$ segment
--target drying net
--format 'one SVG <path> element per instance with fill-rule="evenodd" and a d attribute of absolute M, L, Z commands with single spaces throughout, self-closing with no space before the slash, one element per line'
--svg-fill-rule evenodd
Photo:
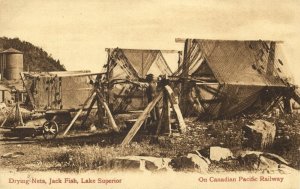
<path fill-rule="evenodd" d="M 110 80 L 114 80 L 127 79 L 134 81 L 138 81 L 145 78 L 147 74 L 152 74 L 156 77 L 160 75 L 172 75 L 172 72 L 160 50 L 149 50 L 127 49 L 121 49 L 117 48 L 111 50 L 110 57 Z M 117 84 L 111 89 L 112 93 L 111 97 L 110 102 L 113 102 L 113 112 L 118 113 L 123 112 L 127 110 L 136 110 L 144 108 L 147 104 L 147 102 L 143 89 L 136 87 L 129 83 L 124 83 L 120 84 Z"/>
<path fill-rule="evenodd" d="M 112 73 L 111 75 L 112 79 L 139 79 L 144 78 L 147 74 L 151 73 L 156 76 L 163 75 L 171 75 L 172 72 L 162 54 L 160 50 L 147 50 L 125 49 L 113 49 L 110 55 L 111 59 L 111 67 L 110 69 Z"/>
<path fill-rule="evenodd" d="M 197 99 L 189 102 L 194 103 L 198 100 L 206 114 L 213 117 L 230 116 L 240 113 L 250 108 L 261 99 L 265 100 L 262 106 L 267 107 L 282 94 L 281 89 L 287 87 L 290 81 L 284 64 L 283 59 L 276 48 L 275 43 L 263 41 L 232 41 L 210 40 L 190 40 L 185 46 L 184 62 L 174 74 L 177 76 L 190 76 L 197 78 L 209 77 L 214 79 L 220 84 L 213 87 L 208 85 L 196 85 L 190 89 L 190 93 L 198 93 L 193 95 Z"/>

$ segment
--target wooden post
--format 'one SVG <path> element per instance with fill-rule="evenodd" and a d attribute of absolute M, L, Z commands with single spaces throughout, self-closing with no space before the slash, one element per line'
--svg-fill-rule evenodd
<path fill-rule="evenodd" d="M 189 90 L 189 83 L 187 79 L 189 75 L 190 57 L 191 46 L 191 42 L 190 38 L 185 40 L 184 53 L 182 67 L 182 72 L 181 76 L 184 78 L 182 83 L 181 86 L 180 105 L 182 111 L 184 115 L 187 115 L 189 111 L 189 104 L 188 100 Z"/>
<path fill-rule="evenodd" d="M 130 142 L 136 134 L 152 110 L 162 97 L 163 97 L 163 110 L 162 110 L 156 133 L 158 135 L 163 131 L 169 130 L 169 134 L 171 133 L 170 112 L 170 103 L 176 115 L 176 119 L 178 122 L 180 132 L 182 133 L 186 131 L 186 126 L 178 104 L 178 102 L 173 91 L 170 86 L 165 86 L 164 90 L 159 93 L 147 106 L 140 116 L 139 116 L 137 120 L 123 141 L 122 140 L 121 146 L 123 146 L 129 144 Z"/>
<path fill-rule="evenodd" d="M 288 114 L 291 114 L 292 112 L 291 101 L 290 103 L 291 98 L 289 96 L 285 96 L 287 97 L 284 97 L 283 101 L 284 107 L 284 112 Z"/>
<path fill-rule="evenodd" d="M 156 133 L 156 135 L 159 135 L 160 134 L 162 129 L 162 126 L 163 122 L 162 124 L 163 119 L 163 115 L 165 110 L 164 111 L 164 107 L 163 106 L 161 113 L 160 114 L 160 118 L 158 122 Z"/>
<path fill-rule="evenodd" d="M 167 93 L 171 103 L 173 109 L 176 114 L 176 116 L 179 126 L 180 132 L 184 133 L 186 130 L 186 126 L 178 103 L 174 93 L 170 86 L 165 86 L 165 89 Z"/>
<path fill-rule="evenodd" d="M 94 97 L 87 111 L 87 113 L 83 120 L 81 124 L 81 126 L 83 126 L 87 120 L 92 109 L 97 99 L 98 98 Z"/>
<path fill-rule="evenodd" d="M 110 124 L 114 131 L 115 130 L 117 132 L 121 131 L 120 130 L 118 126 L 116 124 L 112 114 L 111 113 L 111 112 L 106 102 L 104 102 L 103 98 L 98 88 L 96 92 L 97 94 L 98 100 L 101 106 L 103 106 L 105 111 L 106 111 L 108 119 L 109 124 Z M 98 113 L 99 115 L 99 112 Z"/>
<path fill-rule="evenodd" d="M 171 129 L 170 116 L 171 116 L 170 111 L 170 105 L 168 95 L 166 91 L 164 91 L 163 101 L 163 105 L 161 115 L 158 126 L 156 135 L 157 134 L 158 136 L 160 133 L 167 132 L 171 133 Z"/>
<path fill-rule="evenodd" d="M 18 124 L 22 124 L 20 125 L 25 126 L 23 120 L 22 114 L 20 108 L 19 102 L 18 101 L 16 107 L 17 111 L 17 114 L 19 115 L 15 115 L 19 117 L 18 120 Z"/>
<path fill-rule="evenodd" d="M 108 49 L 107 52 L 108 57 L 107 62 L 107 70 L 106 74 L 107 84 L 107 94 L 108 94 L 106 98 L 107 98 L 107 101 L 109 105 L 110 103 L 110 98 L 111 88 L 110 90 L 111 84 L 110 86 L 111 78 L 111 60 L 110 49 Z"/>
<path fill-rule="evenodd" d="M 82 112 L 84 108 L 94 95 L 95 94 L 95 90 L 93 89 L 90 94 L 88 98 L 87 98 L 83 104 L 81 109 L 80 109 L 72 120 L 71 122 L 66 129 L 63 135 L 64 137 L 68 132 L 69 130 L 73 125 L 79 116 Z"/>
<path fill-rule="evenodd" d="M 81 113 L 82 113 L 83 109 L 80 109 L 75 116 L 71 122 L 68 126 L 63 135 L 64 137 L 68 132 L 69 130 L 73 125 Z"/>
<path fill-rule="evenodd" d="M 111 113 L 111 112 L 106 102 L 102 101 L 99 102 L 101 102 L 103 106 L 105 111 L 106 111 L 108 118 L 109 125 L 113 128 L 114 131 L 119 132 L 120 130 L 118 126 L 116 124 L 112 114 Z"/>
<path fill-rule="evenodd" d="M 300 105 L 300 91 L 297 89 L 295 89 L 293 90 L 291 95 L 294 100 Z"/>
<path fill-rule="evenodd" d="M 160 92 L 147 106 L 141 115 L 140 115 L 135 123 L 123 141 L 121 145 L 124 146 L 130 143 L 130 142 L 136 134 L 142 125 L 146 118 L 147 118 L 151 111 L 159 101 L 162 97 L 163 96 L 163 92 Z"/>
<path fill-rule="evenodd" d="M 105 122 L 104 121 L 104 114 L 105 114 L 103 110 L 102 105 L 100 101 L 98 94 L 96 98 L 97 100 L 97 108 L 98 122 L 100 127 L 103 127 Z"/>
<path fill-rule="evenodd" d="M 182 57 L 182 51 L 178 51 L 178 65 L 177 69 L 181 66 L 182 60 L 181 61 Z"/>
<path fill-rule="evenodd" d="M 165 109 L 165 114 L 163 115 L 164 119 L 164 132 L 168 132 L 170 136 L 172 132 L 171 125 L 171 112 L 170 110 L 171 108 L 169 100 L 166 100 L 165 108 L 166 110 Z"/>
<path fill-rule="evenodd" d="M 31 103 L 33 110 L 35 107 L 35 103 L 34 99 L 30 90 L 25 82 L 25 80 L 24 73 L 22 72 L 20 73 L 21 79 L 22 81 L 26 91 Z"/>

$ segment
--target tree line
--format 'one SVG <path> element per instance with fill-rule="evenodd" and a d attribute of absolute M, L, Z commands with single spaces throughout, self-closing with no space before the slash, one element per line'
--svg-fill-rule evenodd
<path fill-rule="evenodd" d="M 29 42 L 25 41 L 22 41 L 18 38 L 14 38 L 0 37 L 0 49 L 4 50 L 9 48 L 13 48 L 17 50 L 22 51 L 24 54 L 24 71 L 32 71 L 36 72 L 45 71 L 65 71 L 66 69 L 64 65 L 60 63 L 59 59 L 55 60 L 52 56 L 52 55 L 47 53 L 43 48 L 35 46 Z"/>

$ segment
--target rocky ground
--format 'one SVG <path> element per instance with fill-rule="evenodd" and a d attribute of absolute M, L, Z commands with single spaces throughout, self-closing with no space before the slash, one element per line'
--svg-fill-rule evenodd
<path fill-rule="evenodd" d="M 264 115 L 260 116 L 244 117 L 240 117 L 236 119 L 226 120 L 199 121 L 195 118 L 191 118 L 185 119 L 187 126 L 187 132 L 184 134 L 175 133 L 171 136 L 162 136 L 154 138 L 141 132 L 136 136 L 131 144 L 123 148 L 119 146 L 127 132 L 117 133 L 113 133 L 107 128 L 94 131 L 85 131 L 78 129 L 73 130 L 68 137 L 59 136 L 54 141 L 46 141 L 41 137 L 20 140 L 16 138 L 6 138 L 2 136 L 7 130 L 1 129 L 0 151 L 2 156 L 0 162 L 1 168 L 11 170 L 26 171 L 30 170 L 37 171 L 59 170 L 62 171 L 76 171 L 97 170 L 102 171 L 116 169 L 131 169 L 157 171 L 162 170 L 183 171 L 213 172 L 232 171 L 271 171 L 288 172 L 300 169 L 300 118 L 299 114 L 294 114 L 276 118 Z M 274 123 L 276 127 L 276 135 L 273 145 L 263 150 L 252 150 L 243 146 L 244 140 L 242 127 L 246 124 L 257 119 L 262 119 Z"/>

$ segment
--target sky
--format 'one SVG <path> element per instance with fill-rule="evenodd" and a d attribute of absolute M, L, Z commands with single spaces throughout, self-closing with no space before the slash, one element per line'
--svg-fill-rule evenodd
<path fill-rule="evenodd" d="M 168 49 L 183 50 L 183 43 L 175 43 L 175 38 L 221 39 L 252 40 L 262 39 L 267 40 L 280 40 L 285 41 L 282 45 L 287 62 L 295 78 L 296 84 L 300 85 L 300 48 L 298 48 L 300 41 L 300 1 L 296 0 L 279 1 L 275 0 L 246 0 L 242 1 L 226 0 L 199 0 L 195 1 L 189 0 L 175 0 L 171 1 L 151 0 L 146 1 L 142 0 L 52 0 L 45 1 L 39 0 L 0 0 L 0 36 L 17 37 L 42 48 L 66 66 L 67 70 L 83 70 L 100 71 L 107 58 L 105 48 L 109 47 L 155 49 Z"/>

